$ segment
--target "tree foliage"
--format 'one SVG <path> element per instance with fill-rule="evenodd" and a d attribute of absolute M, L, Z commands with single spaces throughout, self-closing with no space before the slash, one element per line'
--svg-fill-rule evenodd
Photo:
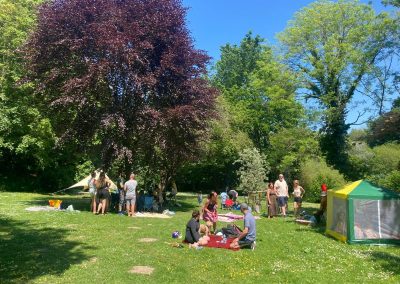
<path fill-rule="evenodd" d="M 372 146 L 381 145 L 387 142 L 396 142 L 400 141 L 400 109 L 394 109 L 389 112 L 384 114 L 380 117 L 373 121 L 369 125 L 369 132 L 367 137 L 368 143 Z"/>
<path fill-rule="evenodd" d="M 268 161 L 272 168 L 270 178 L 272 181 L 280 173 L 284 173 L 286 181 L 291 181 L 295 179 L 299 179 L 301 165 L 306 161 L 310 159 L 314 159 L 320 157 L 321 155 L 318 143 L 318 138 L 317 133 L 313 132 L 305 127 L 294 127 L 292 128 L 285 128 L 272 136 L 270 140 L 270 147 L 267 156 Z"/>
<path fill-rule="evenodd" d="M 239 178 L 239 184 L 238 188 L 245 193 L 264 190 L 265 188 L 266 176 L 269 171 L 269 166 L 266 162 L 265 158 L 256 148 L 250 149 L 247 148 L 242 150 L 239 154 L 239 159 L 235 162 L 240 165 L 239 169 L 237 170 L 237 174 Z"/>
<path fill-rule="evenodd" d="M 318 202 L 320 199 L 321 190 L 321 186 L 324 182 L 328 187 L 328 189 L 336 189 L 346 184 L 346 181 L 342 174 L 339 173 L 339 171 L 334 169 L 326 164 L 326 162 L 322 159 L 316 158 L 318 159 L 310 159 L 303 162 L 301 166 L 300 175 L 300 180 L 302 185 L 306 192 L 305 195 L 305 199 L 312 202 Z"/>
<path fill-rule="evenodd" d="M 52 151 L 56 139 L 49 119 L 41 113 L 30 96 L 33 90 L 32 84 L 24 83 L 22 79 L 26 73 L 24 66 L 24 59 L 19 50 L 27 39 L 30 32 L 35 25 L 36 17 L 36 6 L 43 1 L 37 0 L 12 1 L 4 0 L 0 2 L 0 121 L 0 164 L 1 172 L 5 174 L 12 174 L 16 172 L 22 172 L 35 175 L 49 169 L 53 168 L 57 160 L 56 153 Z"/>
<path fill-rule="evenodd" d="M 137 0 L 115 1 L 101 0 L 97 1 L 83 0 L 59 1 L 47 1 L 39 9 L 38 26 L 26 47 L 26 56 L 29 61 L 30 79 L 37 84 L 36 97 L 48 105 L 48 111 L 61 142 L 70 141 L 85 148 L 97 148 L 101 155 L 104 166 L 109 167 L 113 159 L 123 159 L 127 164 L 137 161 L 163 172 L 164 180 L 175 173 L 176 168 L 193 155 L 202 131 L 207 125 L 207 120 L 213 116 L 214 91 L 204 78 L 208 57 L 204 52 L 195 49 L 185 24 L 185 11 L 178 0 L 144 1 Z"/>
<path fill-rule="evenodd" d="M 239 153 L 245 148 L 254 147 L 253 143 L 246 133 L 233 127 L 233 120 L 232 109 L 230 105 L 223 96 L 219 96 L 216 101 L 216 111 L 219 116 L 211 121 L 208 132 L 204 135 L 204 140 L 201 144 L 201 154 L 198 161 L 187 164 L 179 171 L 177 180 L 180 188 L 187 189 L 194 191 L 205 189 L 220 191 L 226 187 L 233 187 L 237 185 L 237 178 L 236 173 L 237 167 L 234 163 L 239 157 Z"/>
<path fill-rule="evenodd" d="M 322 129 L 321 147 L 326 154 L 328 162 L 340 169 L 344 170 L 347 164 L 346 143 L 346 135 L 349 125 L 346 121 L 349 105 L 361 80 L 382 58 L 392 48 L 395 43 L 393 38 L 396 33 L 397 25 L 387 14 L 376 15 L 370 5 L 361 4 L 357 1 L 317 1 L 297 13 L 284 32 L 279 35 L 280 42 L 285 50 L 286 59 L 295 71 L 302 75 L 303 87 L 307 89 L 306 99 L 314 99 L 325 109 L 324 122 Z"/>
<path fill-rule="evenodd" d="M 349 153 L 352 172 L 350 176 L 354 179 L 367 179 L 378 185 L 394 190 L 399 190 L 398 178 L 400 177 L 400 145 L 396 143 L 390 142 L 370 148 L 367 143 L 360 141 L 352 143 Z"/>
<path fill-rule="evenodd" d="M 261 151 L 266 151 L 270 134 L 275 132 L 284 127 L 290 127 L 296 124 L 303 116 L 303 111 L 301 105 L 295 101 L 294 91 L 296 82 L 294 77 L 283 65 L 278 63 L 274 57 L 271 48 L 263 44 L 263 40 L 258 36 L 252 37 L 252 33 L 248 33 L 242 41 L 239 46 L 227 44 L 221 48 L 221 59 L 216 65 L 216 73 L 213 79 L 221 91 L 222 95 L 230 106 L 231 114 L 233 118 L 233 127 L 248 134 L 256 147 Z"/>

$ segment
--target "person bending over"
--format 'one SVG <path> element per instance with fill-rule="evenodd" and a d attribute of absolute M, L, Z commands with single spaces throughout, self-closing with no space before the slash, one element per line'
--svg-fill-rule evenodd
<path fill-rule="evenodd" d="M 254 216 L 251 213 L 247 204 L 242 202 L 241 207 L 241 211 L 244 215 L 244 228 L 243 230 L 238 237 L 233 240 L 230 246 L 232 248 L 245 248 L 245 247 L 253 249 L 255 248 L 256 232 L 256 225 Z"/>
<path fill-rule="evenodd" d="M 194 247 L 207 245 L 207 244 L 210 239 L 207 234 L 202 237 L 200 237 L 200 225 L 199 221 L 200 217 L 200 213 L 199 210 L 194 210 L 192 214 L 192 218 L 189 221 L 186 226 L 185 241 L 189 243 L 189 247 Z"/>

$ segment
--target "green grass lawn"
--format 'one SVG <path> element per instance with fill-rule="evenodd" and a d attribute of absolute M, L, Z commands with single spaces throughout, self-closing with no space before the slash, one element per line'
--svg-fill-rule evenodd
<path fill-rule="evenodd" d="M 103 216 L 96 216 L 86 211 L 80 213 L 64 212 L 29 212 L 24 209 L 30 206 L 47 204 L 47 200 L 55 198 L 45 195 L 22 193 L 0 192 L 0 283 L 20 283 L 28 281 L 36 283 L 197 283 L 309 283 L 369 283 L 383 282 L 400 283 L 400 248 L 353 245 L 344 244 L 325 236 L 322 229 L 315 229 L 299 225 L 293 222 L 293 218 L 257 219 L 257 247 L 255 251 L 241 250 L 237 252 L 221 249 L 212 249 L 194 250 L 186 247 L 182 249 L 169 246 L 166 242 L 172 242 L 171 231 L 178 230 L 183 232 L 192 210 L 197 204 L 194 196 L 179 196 L 179 203 L 183 205 L 172 219 L 131 218 L 110 214 Z M 67 204 L 73 204 L 76 209 L 88 210 L 89 199 L 78 196 L 65 196 L 58 196 Z M 140 275 L 129 273 L 132 267 L 138 265 L 154 267 L 154 272 L 150 275 Z M 141 238 L 157 238 L 157 243 L 142 243 L 137 241 Z M 305 204 L 306 210 L 312 211 L 316 204 Z M 219 227 L 227 225 L 220 222 Z"/>

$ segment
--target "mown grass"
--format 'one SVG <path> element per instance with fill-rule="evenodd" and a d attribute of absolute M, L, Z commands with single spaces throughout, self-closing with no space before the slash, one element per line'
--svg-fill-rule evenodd
<path fill-rule="evenodd" d="M 183 231 L 191 210 L 197 206 L 195 196 L 181 196 L 178 201 L 183 205 L 172 219 L 131 218 L 111 214 L 104 216 L 96 216 L 86 211 L 79 213 L 57 212 L 27 212 L 24 208 L 35 205 L 46 205 L 48 199 L 55 198 L 45 195 L 22 193 L 0 192 L 0 283 L 21 283 L 27 281 L 37 283 L 205 283 L 309 283 L 400 283 L 400 247 L 352 246 L 341 243 L 324 235 L 323 229 L 304 227 L 293 222 L 293 218 L 262 219 L 257 221 L 257 247 L 255 251 L 243 250 L 236 252 L 220 249 L 209 249 L 197 250 L 185 248 L 181 249 L 169 246 L 166 242 L 172 242 L 171 232 L 175 230 Z M 58 196 L 68 204 L 73 204 L 76 209 L 87 210 L 89 200 L 80 196 Z M 130 274 L 128 270 L 137 265 L 150 266 L 156 268 L 151 275 Z M 142 243 L 137 241 L 141 238 L 157 238 L 157 243 Z M 316 204 L 306 204 L 306 209 L 312 211 Z M 226 224 L 220 222 L 220 227 Z"/>

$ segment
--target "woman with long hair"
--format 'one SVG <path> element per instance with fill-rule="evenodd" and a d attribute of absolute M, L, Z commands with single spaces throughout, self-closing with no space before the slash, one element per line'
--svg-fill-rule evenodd
<path fill-rule="evenodd" d="M 217 226 L 218 215 L 217 214 L 217 193 L 213 190 L 208 196 L 206 203 L 204 204 L 203 211 L 203 219 L 206 223 L 206 224 L 210 231 L 211 231 L 211 225 L 213 228 L 213 232 L 215 233 Z"/>
<path fill-rule="evenodd" d="M 97 209 L 97 214 L 99 214 L 101 209 L 101 214 L 104 215 L 105 213 L 108 197 L 109 199 L 109 188 L 110 184 L 106 178 L 105 173 L 102 171 L 99 176 L 99 178 L 96 182 L 96 185 L 99 202 L 99 205 Z"/>
<path fill-rule="evenodd" d="M 299 181 L 298 180 L 294 180 L 293 190 L 294 202 L 294 215 L 296 218 L 301 209 L 302 203 L 302 198 L 305 192 L 305 190 L 299 185 Z"/>
<path fill-rule="evenodd" d="M 273 183 L 271 182 L 268 183 L 267 192 L 267 200 L 268 214 L 268 218 L 272 218 L 276 216 L 277 214 L 277 210 L 276 203 L 277 205 L 276 196 L 276 190 Z"/>

